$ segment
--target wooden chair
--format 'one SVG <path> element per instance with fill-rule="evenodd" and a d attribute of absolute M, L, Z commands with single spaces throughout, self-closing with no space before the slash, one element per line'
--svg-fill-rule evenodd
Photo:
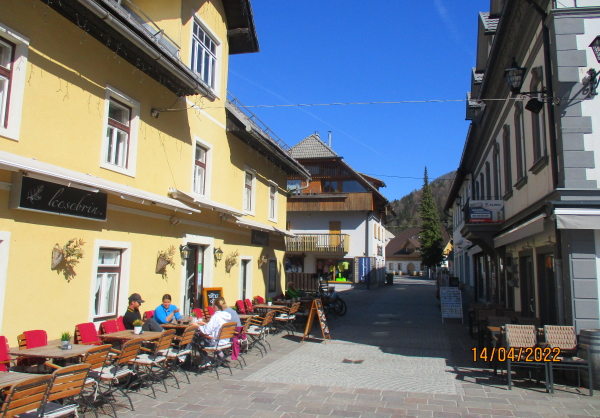
<path fill-rule="evenodd" d="M 477 331 L 478 337 L 478 344 L 479 348 L 483 348 L 484 336 L 487 325 L 486 321 L 488 316 L 496 316 L 496 309 L 479 309 L 475 311 L 474 326 Z"/>
<path fill-rule="evenodd" d="M 269 343 L 266 338 L 266 336 L 269 332 L 269 328 L 272 322 L 276 312 L 275 310 L 270 310 L 265 317 L 256 316 L 248 319 L 246 322 L 248 326 L 246 333 L 252 340 L 252 345 L 255 346 L 262 347 L 266 355 L 267 351 L 265 343 L 271 348 Z"/>
<path fill-rule="evenodd" d="M 475 315 L 476 310 L 485 308 L 485 304 L 481 303 L 470 303 L 469 308 L 469 312 L 468 316 L 469 322 L 469 335 L 473 338 L 474 329 Z"/>
<path fill-rule="evenodd" d="M 207 322 L 209 322 L 212 315 L 209 310 L 208 307 L 206 307 L 202 309 L 204 321 Z"/>
<path fill-rule="evenodd" d="M 254 313 L 254 310 L 252 302 L 250 299 L 245 299 L 244 301 L 246 308 L 246 312 L 249 314 Z"/>
<path fill-rule="evenodd" d="M 144 321 L 149 319 L 153 317 L 155 312 L 154 310 L 149 310 L 151 311 L 145 311 L 143 315 L 143 319 Z"/>
<path fill-rule="evenodd" d="M 589 379 L 589 395 L 593 397 L 593 364 L 589 351 L 589 346 L 578 345 L 576 334 L 573 326 L 562 326 L 544 325 L 545 346 L 552 350 L 556 350 L 556 352 L 551 352 L 550 358 L 554 360 L 554 356 L 558 354 L 556 361 L 548 361 L 550 384 L 550 391 L 554 394 L 554 385 L 553 370 L 558 369 L 577 370 L 578 378 L 578 389 L 581 385 L 580 370 L 587 370 Z M 586 353 L 586 359 L 577 356 L 579 349 Z"/>
<path fill-rule="evenodd" d="M 235 330 L 237 326 L 237 322 L 227 322 L 221 326 L 218 336 L 214 340 L 216 345 L 212 346 L 204 347 L 203 351 L 207 354 L 210 360 L 210 368 L 216 372 L 217 378 L 219 378 L 218 368 L 222 366 L 227 367 L 230 371 L 231 376 L 232 374 L 231 368 L 227 356 L 232 346 L 231 340 L 235 334 Z"/>
<path fill-rule="evenodd" d="M 53 380 L 47 395 L 46 402 L 42 403 L 40 417 L 45 418 L 56 418 L 77 415 L 77 410 L 79 406 L 89 407 L 97 416 L 96 409 L 92 403 L 88 401 L 81 395 L 90 370 L 91 364 L 83 363 L 60 368 L 52 374 Z M 72 398 L 72 402 L 65 402 L 64 399 Z M 54 402 L 61 399 L 62 403 Z"/>
<path fill-rule="evenodd" d="M 117 391 L 129 400 L 132 412 L 134 410 L 132 401 L 128 394 L 132 381 L 132 376 L 135 372 L 128 365 L 133 362 L 138 355 L 143 342 L 143 338 L 138 338 L 126 342 L 120 350 L 115 350 L 117 354 L 111 365 L 104 367 L 101 373 L 98 377 L 99 382 L 104 386 L 102 394 L 107 398 L 111 398 Z"/>
<path fill-rule="evenodd" d="M 118 332 L 119 330 L 118 325 L 116 320 L 107 320 L 109 321 L 105 321 L 100 324 L 100 333 L 103 334 Z"/>
<path fill-rule="evenodd" d="M 0 404 L 0 417 L 5 418 L 11 418 L 33 410 L 38 410 L 46 400 L 46 398 L 54 377 L 53 375 L 41 375 L 11 386 L 6 395 L 4 402 Z"/>
<path fill-rule="evenodd" d="M 105 368 L 110 366 L 110 356 L 112 349 L 112 345 L 108 344 L 104 344 L 88 350 L 82 360 L 82 363 L 90 364 L 90 373 L 89 373 L 85 383 L 85 387 L 94 387 L 94 397 L 100 397 L 102 401 L 108 404 L 112 408 L 114 416 L 117 416 L 114 406 L 104 395 L 99 389 L 99 385 Z"/>
<path fill-rule="evenodd" d="M 5 372 L 9 371 L 11 362 L 11 357 L 8 353 L 9 349 L 8 340 L 5 336 L 0 336 L 0 372 Z"/>
<path fill-rule="evenodd" d="M 284 329 L 293 335 L 295 331 L 295 326 L 296 314 L 300 307 L 301 302 L 294 302 L 290 308 L 283 308 L 280 310 L 280 314 L 274 317 L 275 323 L 282 329 Z"/>
<path fill-rule="evenodd" d="M 175 375 L 165 367 L 167 357 L 161 353 L 170 348 L 176 332 L 175 328 L 162 332 L 161 336 L 156 342 L 153 349 L 141 348 L 145 353 L 138 354 L 132 363 L 135 369 L 136 373 L 142 384 L 147 383 L 151 389 L 154 397 L 156 400 L 156 395 L 152 382 L 162 382 L 166 394 L 168 392 L 165 380 L 168 376 L 172 376 L 175 380 L 179 390 L 179 383 Z"/>
<path fill-rule="evenodd" d="M 34 348 L 47 345 L 47 333 L 43 330 L 31 330 L 17 336 L 19 350 Z M 16 362 L 17 364 L 16 371 L 21 371 L 29 373 L 46 373 L 50 371 L 44 366 L 45 359 L 41 358 L 23 357 L 19 357 Z"/>
<path fill-rule="evenodd" d="M 241 300 L 237 300 L 239 301 L 236 301 L 236 305 L 238 312 L 238 313 L 242 314 L 246 314 L 246 307 L 244 303 L 245 302 Z"/>
<path fill-rule="evenodd" d="M 102 342 L 99 338 L 95 323 L 90 322 L 86 323 L 79 324 L 75 326 L 74 339 L 74 344 L 98 345 L 102 345 Z"/>
<path fill-rule="evenodd" d="M 192 355 L 192 349 L 188 347 L 192 342 L 197 327 L 191 325 L 185 329 L 181 337 L 174 337 L 170 347 L 160 352 L 161 356 L 162 355 L 167 357 L 166 365 L 171 371 L 175 370 L 184 373 L 189 385 L 190 383 L 189 376 L 186 370 L 180 366 L 186 361 L 187 357 Z"/>
<path fill-rule="evenodd" d="M 199 308 L 195 308 L 191 310 L 196 314 L 196 318 L 203 318 L 203 310 Z"/>
<path fill-rule="evenodd" d="M 531 325 L 521 325 L 507 324 L 504 328 L 504 338 L 507 354 L 507 379 L 509 391 L 512 387 L 512 368 L 516 367 L 521 368 L 543 368 L 545 375 L 546 392 L 550 392 L 550 383 L 548 377 L 548 369 L 547 362 L 541 361 L 529 361 L 535 358 L 535 348 L 541 349 L 537 345 L 537 332 L 535 326 Z M 510 354 L 514 354 L 515 361 L 508 357 L 514 357 Z"/>

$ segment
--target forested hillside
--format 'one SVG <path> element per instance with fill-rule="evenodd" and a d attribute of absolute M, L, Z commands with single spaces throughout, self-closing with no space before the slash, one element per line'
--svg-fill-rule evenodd
<path fill-rule="evenodd" d="M 398 200 L 391 201 L 391 204 L 397 216 L 389 216 L 387 228 L 391 232 L 396 235 L 410 227 L 421 227 L 421 221 L 419 215 L 419 206 L 421 195 L 421 189 L 414 191 Z M 443 221 L 448 217 L 442 212 L 452 184 L 452 180 L 455 176 L 455 170 L 434 180 L 430 183 L 433 195 L 441 220 Z"/>

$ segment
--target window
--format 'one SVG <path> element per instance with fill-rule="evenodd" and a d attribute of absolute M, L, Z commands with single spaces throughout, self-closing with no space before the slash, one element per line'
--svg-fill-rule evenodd
<path fill-rule="evenodd" d="M 94 303 L 94 317 L 117 316 L 118 296 L 121 268 L 121 250 L 115 249 L 109 249 L 101 248 L 98 257 L 98 265 L 96 279 Z"/>
<path fill-rule="evenodd" d="M 269 260 L 269 268 L 268 287 L 268 291 L 269 293 L 274 292 L 276 292 L 277 276 L 277 260 Z"/>
<path fill-rule="evenodd" d="M 351 193 L 359 193 L 368 191 L 357 181 L 355 180 L 345 180 L 341 182 L 342 186 L 341 190 L 342 192 Z"/>
<path fill-rule="evenodd" d="M 287 190 L 296 190 L 301 188 L 302 186 L 302 180 L 287 180 Z"/>
<path fill-rule="evenodd" d="M 106 109 L 102 145 L 101 167 L 127 175 L 135 177 L 137 145 L 137 137 L 139 117 L 139 103 L 130 98 L 109 86 L 107 86 L 106 93 Z"/>
<path fill-rule="evenodd" d="M 486 184 L 485 182 L 487 195 L 484 197 L 488 200 L 496 199 L 496 197 L 492 196 L 491 183 L 491 172 L 490 163 L 486 161 L 485 166 L 485 176 Z"/>
<path fill-rule="evenodd" d="M 255 173 L 252 171 L 247 169 L 244 173 L 244 211 L 253 214 L 254 212 L 254 203 L 255 181 Z"/>
<path fill-rule="evenodd" d="M 504 128 L 503 144 L 504 170 L 505 189 L 505 193 L 509 193 L 512 189 L 512 169 L 511 164 L 510 131 L 507 125 Z"/>
<path fill-rule="evenodd" d="M 323 180 L 322 183 L 322 191 L 325 193 L 329 193 L 338 192 L 339 188 L 338 181 Z"/>
<path fill-rule="evenodd" d="M 29 42 L 27 38 L 0 23 L 0 135 L 6 138 L 14 140 L 19 140 L 23 101 L 27 67 L 27 61 Z"/>
<path fill-rule="evenodd" d="M 484 174 L 482 173 L 480 173 L 480 179 L 479 183 L 480 187 L 480 196 L 481 200 L 485 200 L 486 199 L 485 188 L 485 181 Z"/>
<path fill-rule="evenodd" d="M 107 138 L 106 162 L 113 165 L 126 169 L 128 166 L 128 155 L 130 131 L 131 108 L 111 98 L 109 102 Z"/>
<path fill-rule="evenodd" d="M 194 180 L 194 192 L 202 195 L 206 195 L 206 191 L 205 184 L 206 186 L 207 151 L 205 148 L 197 144 L 196 145 L 195 151 Z"/>
<path fill-rule="evenodd" d="M 539 113 L 530 112 L 532 120 L 532 130 L 534 158 L 534 162 L 536 162 L 541 158 L 547 155 L 545 136 L 545 107 L 542 107 Z M 536 91 L 540 92 L 543 88 L 541 79 L 542 73 L 541 67 L 532 71 L 533 76 L 531 86 L 531 91 Z M 540 93 L 530 95 L 533 98 L 541 99 L 541 93 Z"/>
<path fill-rule="evenodd" d="M 499 150 L 499 144 L 496 142 L 494 149 L 493 158 L 493 175 L 494 191 L 495 199 L 499 199 L 501 193 L 500 188 L 500 184 L 499 182 L 501 177 L 500 173 Z"/>
<path fill-rule="evenodd" d="M 270 184 L 269 187 L 269 220 L 274 221 L 276 221 L 277 217 L 277 195 L 278 193 L 276 184 Z"/>
<path fill-rule="evenodd" d="M 515 106 L 514 122 L 515 132 L 516 161 L 517 167 L 517 181 L 521 180 L 525 175 L 525 158 L 523 146 L 524 137 L 523 134 L 523 126 L 522 121 L 523 115 L 522 104 L 518 102 Z"/>
<path fill-rule="evenodd" d="M 194 72 L 198 73 L 202 80 L 213 90 L 216 88 L 217 56 L 217 50 L 218 46 L 214 39 L 206 33 L 205 29 L 200 25 L 198 21 L 194 20 L 193 26 L 192 45 L 192 54 L 191 65 Z"/>
<path fill-rule="evenodd" d="M 10 89 L 12 83 L 13 73 L 13 65 L 15 48 L 14 44 L 7 41 L 0 37 L 0 127 L 6 128 L 8 124 L 8 109 Z"/>

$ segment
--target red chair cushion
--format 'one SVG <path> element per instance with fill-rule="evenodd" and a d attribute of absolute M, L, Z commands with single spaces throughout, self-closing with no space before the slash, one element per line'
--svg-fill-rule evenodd
<path fill-rule="evenodd" d="M 236 305 L 238 309 L 238 313 L 245 314 L 246 314 L 246 311 L 244 303 L 242 300 L 238 300 L 237 302 L 236 300 Z"/>
<path fill-rule="evenodd" d="M 192 309 L 192 312 L 196 313 L 196 317 L 199 318 L 203 318 L 203 313 L 202 309 L 198 308 L 194 308 L 196 309 Z"/>
<path fill-rule="evenodd" d="M 148 311 L 144 312 L 144 315 L 146 320 L 152 318 L 154 315 L 154 310 L 150 310 L 152 311 Z"/>
<path fill-rule="evenodd" d="M 257 301 L 259 304 L 263 304 L 265 303 L 265 299 L 260 296 L 257 296 L 255 297 Z"/>
<path fill-rule="evenodd" d="M 32 330 L 30 331 L 26 331 L 24 332 L 26 340 L 26 345 L 27 349 L 34 348 L 47 345 L 47 335 L 46 331 L 42 330 Z"/>
<path fill-rule="evenodd" d="M 245 303 L 247 312 L 252 313 L 254 312 L 252 303 L 250 299 L 245 299 Z"/>
<path fill-rule="evenodd" d="M 124 324 L 123 317 L 121 316 L 119 316 L 116 321 L 117 325 L 118 332 L 119 331 L 125 331 L 126 329 Z"/>
<path fill-rule="evenodd" d="M 102 343 L 99 340 L 98 335 L 95 324 L 90 322 L 91 323 L 84 323 L 76 325 L 76 327 L 80 334 L 81 344 L 94 344 L 98 345 Z"/>
<path fill-rule="evenodd" d="M 207 306 L 207 309 L 210 315 L 213 316 L 215 313 L 215 309 L 212 307 L 211 306 Z"/>
<path fill-rule="evenodd" d="M 116 320 L 110 320 L 102 323 L 101 326 L 103 327 L 104 333 L 110 333 L 117 332 L 119 331 L 118 327 L 117 322 Z"/>
<path fill-rule="evenodd" d="M 0 371 L 4 372 L 8 371 L 8 366 L 11 359 L 10 355 L 8 353 L 8 339 L 4 336 L 0 336 Z"/>

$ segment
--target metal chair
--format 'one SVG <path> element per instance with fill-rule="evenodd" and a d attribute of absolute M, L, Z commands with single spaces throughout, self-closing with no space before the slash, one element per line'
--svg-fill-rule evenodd
<path fill-rule="evenodd" d="M 560 361 L 548 361 L 550 384 L 550 391 L 554 394 L 554 384 L 553 369 L 577 370 L 578 380 L 578 387 L 581 387 L 580 369 L 587 370 L 589 378 L 589 395 L 593 397 L 593 365 L 588 346 L 578 345 L 575 331 L 573 326 L 564 326 L 546 325 L 544 328 L 544 334 L 546 343 L 546 347 L 554 351 L 549 354 L 551 359 Z M 579 347 L 586 352 L 586 359 L 577 356 Z"/>
<path fill-rule="evenodd" d="M 279 328 L 284 329 L 289 333 L 294 334 L 295 330 L 295 326 L 296 314 L 300 307 L 300 302 L 294 302 L 290 308 L 285 308 L 285 307 L 280 310 L 280 314 L 274 317 L 275 323 Z"/>
<path fill-rule="evenodd" d="M 39 413 L 40 418 L 56 418 L 69 416 L 73 415 L 77 416 L 77 410 L 79 406 L 89 407 L 94 413 L 97 418 L 98 416 L 96 409 L 82 394 L 91 366 L 90 364 L 83 363 L 60 368 L 52 373 L 53 379 L 47 395 L 46 401 L 42 403 Z M 71 402 L 64 402 L 64 400 L 71 398 Z M 61 399 L 62 403 L 54 402 Z"/>
<path fill-rule="evenodd" d="M 132 363 L 142 386 L 146 382 L 151 389 L 154 397 L 156 400 L 156 394 L 154 388 L 153 382 L 162 382 L 165 393 L 167 393 L 166 378 L 171 375 L 175 380 L 179 389 L 179 383 L 177 378 L 165 365 L 167 358 L 162 352 L 169 349 L 177 330 L 172 329 L 162 332 L 161 337 L 154 344 L 154 349 L 149 349 L 142 347 L 139 349 L 145 353 L 138 354 Z"/>
<path fill-rule="evenodd" d="M 249 326 L 246 333 L 252 340 L 253 345 L 257 345 L 263 348 L 266 354 L 267 350 L 264 344 L 265 342 L 271 349 L 270 343 L 267 341 L 266 336 L 269 332 L 269 328 L 273 320 L 274 316 L 276 312 L 273 309 L 264 316 L 266 317 L 261 317 L 257 316 L 248 319 Z"/>
<path fill-rule="evenodd" d="M 227 322 L 221 326 L 218 336 L 214 340 L 216 345 L 212 346 L 204 347 L 203 351 L 207 354 L 210 359 L 210 368 L 216 372 L 217 378 L 219 378 L 218 368 L 221 366 L 227 367 L 232 375 L 231 368 L 227 359 L 227 355 L 232 346 L 231 340 L 235 334 L 235 330 L 237 326 L 237 322 Z"/>
<path fill-rule="evenodd" d="M 81 362 L 83 363 L 89 364 L 91 369 L 85 382 L 84 388 L 88 388 L 93 387 L 93 392 L 92 397 L 95 402 L 99 398 L 105 402 L 112 408 L 114 417 L 116 417 L 116 411 L 112 402 L 99 390 L 100 378 L 102 375 L 105 367 L 109 367 L 109 361 L 112 347 L 109 343 L 104 345 L 98 346 L 88 350 Z"/>
<path fill-rule="evenodd" d="M 30 411 L 35 411 L 29 416 L 34 417 L 38 416 L 37 411 L 45 401 L 54 376 L 50 375 L 41 375 L 11 386 L 6 395 L 4 402 L 0 404 L 0 418 L 11 418 L 17 416 L 23 416 Z"/>
<path fill-rule="evenodd" d="M 189 377 L 186 370 L 180 366 L 185 362 L 186 358 L 192 354 L 192 349 L 188 347 L 192 342 L 197 327 L 192 325 L 187 327 L 184 331 L 181 337 L 174 337 L 170 347 L 160 352 L 161 355 L 166 356 L 167 360 L 166 365 L 170 370 L 174 370 L 182 372 L 186 378 L 189 385 L 190 383 Z"/>

